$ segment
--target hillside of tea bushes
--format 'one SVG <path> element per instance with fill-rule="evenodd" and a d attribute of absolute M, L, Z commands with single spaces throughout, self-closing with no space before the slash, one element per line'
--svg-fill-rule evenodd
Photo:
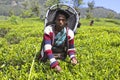
<path fill-rule="evenodd" d="M 39 52 L 41 43 L 43 36 L 44 25 L 44 21 L 40 21 L 39 18 L 23 19 L 16 17 L 11 17 L 10 19 L 5 21 L 1 20 L 0 23 L 0 79 L 3 80 L 120 80 L 120 20 L 108 19 L 97 19 L 93 20 L 95 21 L 93 26 L 89 26 L 89 24 L 90 20 L 82 19 L 81 18 L 81 23 L 82 23 L 81 27 L 77 29 L 77 33 L 75 34 L 75 38 L 76 56 L 78 60 L 78 64 L 75 66 L 71 65 L 69 61 L 69 57 L 67 57 L 66 61 L 59 61 L 62 68 L 62 72 L 60 73 L 56 73 L 55 70 L 50 69 L 49 62 L 49 61 L 45 63 L 42 63 L 37 60 L 37 56 Z"/>

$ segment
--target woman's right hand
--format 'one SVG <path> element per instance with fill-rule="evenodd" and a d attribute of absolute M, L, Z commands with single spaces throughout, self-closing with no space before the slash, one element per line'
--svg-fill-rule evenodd
<path fill-rule="evenodd" d="M 61 72 L 62 69 L 61 68 L 59 65 L 56 65 L 55 70 L 56 68 L 57 72 Z"/>

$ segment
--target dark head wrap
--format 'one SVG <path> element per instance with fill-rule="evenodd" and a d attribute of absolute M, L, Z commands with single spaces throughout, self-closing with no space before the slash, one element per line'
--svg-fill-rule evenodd
<path fill-rule="evenodd" d="M 67 11 L 63 10 L 58 10 L 56 13 L 54 20 L 56 19 L 59 14 L 61 14 L 65 16 L 67 20 L 70 16 Z"/>

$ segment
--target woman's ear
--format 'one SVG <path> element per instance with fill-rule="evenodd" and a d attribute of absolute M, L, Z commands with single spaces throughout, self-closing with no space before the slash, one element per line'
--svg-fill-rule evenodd
<path fill-rule="evenodd" d="M 66 25 L 68 25 L 67 21 L 65 24 Z"/>

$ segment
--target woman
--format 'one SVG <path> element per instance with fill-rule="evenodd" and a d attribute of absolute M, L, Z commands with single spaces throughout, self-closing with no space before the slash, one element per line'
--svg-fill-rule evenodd
<path fill-rule="evenodd" d="M 62 70 L 60 66 L 59 65 L 58 61 L 56 59 L 54 53 L 53 55 L 54 51 L 56 51 L 58 49 L 62 49 L 66 46 L 64 45 L 67 44 L 67 53 L 64 54 L 68 54 L 70 58 L 72 64 L 75 64 L 73 65 L 77 64 L 77 61 L 75 55 L 74 40 L 74 34 L 72 30 L 67 27 L 67 20 L 69 17 L 68 13 L 62 10 L 58 10 L 56 13 L 55 20 L 54 18 L 55 24 L 47 25 L 49 26 L 45 27 L 44 34 L 44 54 L 48 56 L 47 57 L 50 61 L 50 66 L 53 70 L 54 68 L 59 72 Z"/>

